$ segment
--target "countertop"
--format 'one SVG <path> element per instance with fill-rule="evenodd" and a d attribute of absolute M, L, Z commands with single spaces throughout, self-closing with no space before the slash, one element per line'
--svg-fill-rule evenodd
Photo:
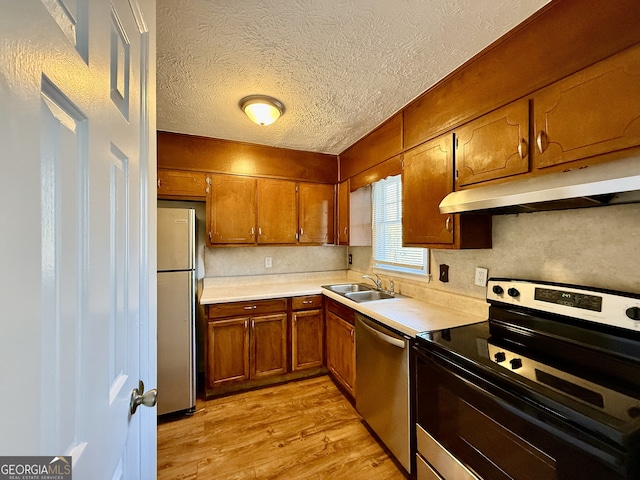
<path fill-rule="evenodd" d="M 404 296 L 398 296 L 392 299 L 387 299 L 358 303 L 348 299 L 334 292 L 322 288 L 322 285 L 345 283 L 345 278 L 325 280 L 300 281 L 285 283 L 270 283 L 250 285 L 243 285 L 205 286 L 200 297 L 200 305 L 267 299 L 305 295 L 322 294 L 347 306 L 387 326 L 414 338 L 418 333 L 432 331 L 485 321 L 486 317 L 471 314 L 439 305 Z"/>

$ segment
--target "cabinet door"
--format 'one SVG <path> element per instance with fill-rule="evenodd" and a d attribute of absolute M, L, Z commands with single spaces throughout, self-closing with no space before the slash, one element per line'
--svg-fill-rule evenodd
<path fill-rule="evenodd" d="M 251 379 L 257 379 L 270 376 L 286 374 L 286 343 L 287 337 L 286 333 L 287 315 L 283 313 L 263 316 L 258 316 L 251 318 L 251 348 L 250 375 Z"/>
<path fill-rule="evenodd" d="M 546 168 L 580 159 L 640 145 L 640 46 L 636 46 L 579 72 L 544 89 L 533 98 L 533 118 L 536 143 L 533 152 L 535 168 Z"/>
<path fill-rule="evenodd" d="M 158 169 L 157 176 L 157 194 L 159 198 L 176 198 L 201 200 L 206 198 L 210 191 L 211 175 L 203 172 L 194 172 L 164 169 Z"/>
<path fill-rule="evenodd" d="M 299 242 L 303 244 L 330 244 L 334 243 L 334 200 L 335 190 L 333 185 L 325 184 L 321 184 L 299 183 L 299 220 L 300 228 Z"/>
<path fill-rule="evenodd" d="M 349 245 L 349 213 L 350 209 L 349 200 L 350 193 L 349 180 L 347 180 L 338 184 L 338 206 L 337 210 L 338 214 L 337 225 L 338 230 L 337 235 L 337 240 L 339 245 Z"/>
<path fill-rule="evenodd" d="M 255 244 L 255 232 L 256 216 L 255 212 L 256 196 L 256 180 L 248 177 L 221 174 L 212 176 L 212 182 L 209 211 L 209 245 L 224 244 Z"/>
<path fill-rule="evenodd" d="M 207 329 L 206 383 L 208 388 L 213 388 L 231 382 L 241 382 L 249 379 L 249 331 L 248 327 L 249 319 L 245 317 L 223 320 L 209 321 Z"/>
<path fill-rule="evenodd" d="M 452 244 L 454 240 L 454 216 L 450 214 L 440 214 L 439 205 L 443 198 L 453 190 L 453 165 L 451 152 L 453 140 L 451 135 L 445 135 L 410 150 L 404 154 L 402 180 L 403 242 L 406 246 L 436 244 Z"/>
<path fill-rule="evenodd" d="M 258 218 L 258 233 L 257 240 L 259 244 L 295 244 L 298 225 L 297 201 L 296 192 L 296 183 L 291 181 L 264 179 L 258 179 L 258 198 L 257 202 Z"/>
<path fill-rule="evenodd" d="M 351 395 L 355 397 L 355 327 L 328 310 L 326 317 L 327 367 L 335 377 L 345 388 Z"/>
<path fill-rule="evenodd" d="M 528 99 L 523 99 L 481 117 L 457 129 L 455 133 L 456 139 L 455 155 L 456 177 L 456 188 L 481 182 L 528 172 L 529 164 L 528 146 L 529 132 L 529 110 Z"/>
<path fill-rule="evenodd" d="M 322 365 L 323 361 L 323 333 L 322 310 L 310 310 L 306 311 L 293 312 L 292 317 L 292 371 L 296 371 L 308 368 L 318 367 Z"/>

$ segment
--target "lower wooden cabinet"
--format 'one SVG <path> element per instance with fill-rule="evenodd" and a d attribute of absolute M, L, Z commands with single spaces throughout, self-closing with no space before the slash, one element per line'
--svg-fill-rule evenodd
<path fill-rule="evenodd" d="M 355 398 L 356 381 L 355 372 L 355 316 L 353 310 L 334 301 L 327 299 L 325 304 L 326 338 L 326 366 L 336 379 L 353 398 Z"/>
<path fill-rule="evenodd" d="M 249 302 L 238 302 L 208 306 L 208 322 L 206 344 L 206 393 L 211 394 L 232 384 L 281 375 L 287 373 L 287 298 Z M 238 316 L 242 311 L 248 314 Z"/>
<path fill-rule="evenodd" d="M 297 371 L 315 367 L 320 367 L 323 363 L 323 331 L 324 333 L 322 309 L 302 311 L 292 313 L 292 371 Z"/>

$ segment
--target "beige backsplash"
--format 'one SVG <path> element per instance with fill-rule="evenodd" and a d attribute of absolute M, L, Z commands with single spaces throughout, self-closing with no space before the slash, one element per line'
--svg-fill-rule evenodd
<path fill-rule="evenodd" d="M 637 252 L 640 247 L 640 204 L 634 204 L 584 209 L 499 216 L 493 217 L 493 249 L 464 251 L 431 250 L 432 279 L 429 283 L 381 274 L 386 289 L 392 277 L 399 293 L 483 316 L 486 311 L 485 288 L 474 285 L 475 267 L 487 268 L 490 277 L 507 277 L 568 283 L 640 293 L 640 256 Z M 348 278 L 353 281 L 362 281 L 361 274 L 371 273 L 371 247 L 253 247 L 205 249 L 205 271 L 209 280 L 218 283 L 286 281 L 348 271 Z M 437 273 L 440 263 L 449 265 L 449 283 L 439 282 Z M 273 267 L 268 269 L 263 265 L 266 256 L 272 257 Z M 352 253 L 353 265 L 347 265 L 347 253 Z"/>

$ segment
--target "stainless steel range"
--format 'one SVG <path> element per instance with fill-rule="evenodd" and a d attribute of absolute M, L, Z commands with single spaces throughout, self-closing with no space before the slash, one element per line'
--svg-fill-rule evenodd
<path fill-rule="evenodd" d="M 419 336 L 415 345 L 417 465 L 418 478 L 521 479 L 640 479 L 640 295 L 569 285 L 508 279 L 490 279 L 486 298 L 490 303 L 489 321 Z"/>

